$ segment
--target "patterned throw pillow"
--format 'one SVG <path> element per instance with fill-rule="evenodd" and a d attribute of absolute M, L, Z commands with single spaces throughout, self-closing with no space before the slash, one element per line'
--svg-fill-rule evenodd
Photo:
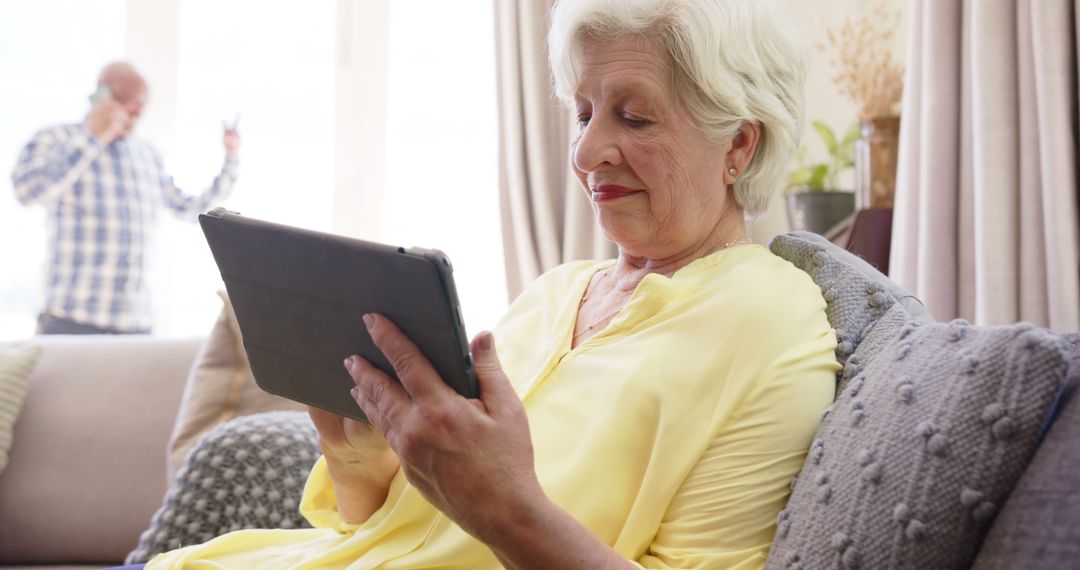
<path fill-rule="evenodd" d="M 33 347 L 14 353 L 0 353 L 0 473 L 6 468 L 9 460 L 8 452 L 13 444 L 15 423 L 19 415 L 27 390 L 27 381 L 34 367 L 40 351 L 40 347 Z"/>
<path fill-rule="evenodd" d="M 836 332 L 838 345 L 836 351 L 838 361 L 842 366 L 875 324 L 894 304 L 902 308 L 907 317 L 915 322 L 930 323 L 933 319 L 920 301 L 861 259 L 818 235 L 807 232 L 793 232 L 775 237 L 769 244 L 770 250 L 810 275 L 821 289 L 827 304 L 826 312 L 829 322 Z"/>
<path fill-rule="evenodd" d="M 301 528 L 309 526 L 298 511 L 304 483 L 312 467 L 321 454 L 317 432 L 306 412 L 279 411 L 245 416 L 224 423 L 209 432 L 198 442 L 167 493 L 164 503 L 153 516 L 149 528 L 141 534 L 138 546 L 127 556 L 126 564 L 143 563 L 156 555 L 183 546 L 202 543 L 227 532 L 250 528 Z"/>
<path fill-rule="evenodd" d="M 973 327 L 964 322 L 915 324 L 899 305 L 895 305 L 872 327 L 845 371 L 846 384 L 820 427 L 788 504 L 778 517 L 777 533 L 766 567 L 772 569 L 864 568 L 877 569 L 968 567 L 994 518 L 1033 453 L 1042 422 L 1063 381 L 1066 367 L 1061 338 L 1026 324 L 996 327 Z"/>

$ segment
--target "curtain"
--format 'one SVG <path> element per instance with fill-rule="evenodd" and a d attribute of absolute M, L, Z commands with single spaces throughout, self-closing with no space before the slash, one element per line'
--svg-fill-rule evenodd
<path fill-rule="evenodd" d="M 920 298 L 939 321 L 960 317 L 978 324 L 1003 324 L 1022 320 L 1061 331 L 1080 329 L 1080 245 L 1078 241 L 1077 158 L 1078 138 L 1077 61 L 1077 16 L 1073 0 L 912 0 L 890 265 L 890 277 Z"/>
<path fill-rule="evenodd" d="M 546 270 L 566 261 L 577 259 L 614 257 L 616 250 L 603 236 L 594 219 L 592 209 L 569 165 L 569 140 L 574 128 L 572 115 L 554 96 L 546 51 L 546 33 L 552 0 L 495 0 L 500 150 L 500 205 L 509 298 L 514 299 L 525 286 Z"/>

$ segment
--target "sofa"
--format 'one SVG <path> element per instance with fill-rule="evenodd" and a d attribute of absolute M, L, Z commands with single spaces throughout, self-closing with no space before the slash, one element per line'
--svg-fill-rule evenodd
<path fill-rule="evenodd" d="M 165 454 L 186 378 L 201 341 L 135 337 L 54 337 L 29 340 L 42 349 L 16 429 L 10 464 L 0 475 L 0 568 L 72 568 L 116 565 L 149 534 L 168 535 L 202 523 L 185 518 L 183 527 L 166 524 L 182 502 L 175 489 L 166 495 Z M 1022 457 L 1024 467 L 991 511 L 973 494 L 962 497 L 983 520 L 977 540 L 967 539 L 964 567 L 991 568 L 1074 568 L 1080 557 L 1080 420 L 1080 397 L 1073 397 L 1080 372 L 1080 335 L 1056 336 L 1022 327 L 1014 334 L 1033 336 L 1070 359 L 1063 386 L 1044 407 L 1037 450 Z M 864 348 L 862 367 L 870 370 L 869 356 L 886 350 L 874 336 L 874 322 L 852 327 L 839 282 L 867 297 L 872 321 L 883 323 L 901 313 L 912 322 L 903 325 L 900 336 L 935 327 L 919 303 L 864 263 L 814 235 L 796 234 L 772 243 L 773 250 L 820 279 L 840 341 L 837 355 L 844 365 L 837 403 L 823 424 L 823 433 L 839 420 L 859 422 L 873 403 L 850 405 L 844 399 L 864 381 L 857 352 Z M 826 512 L 788 507 L 777 521 L 783 531 L 767 564 L 772 568 L 874 568 L 856 553 L 858 530 L 847 534 L 829 529 L 812 529 L 791 522 Z M 815 472 L 829 457 L 816 439 L 803 473 L 794 483 L 793 503 L 809 497 L 822 510 L 822 497 L 843 496 L 836 477 L 831 481 Z M 231 441 L 230 425 L 244 425 L 244 418 L 223 425 L 203 441 L 200 461 L 209 463 L 219 448 L 205 440 Z M 984 328 L 955 323 L 938 327 L 949 338 L 982 334 Z M 805 546 L 801 556 L 790 546 L 803 539 L 826 552 L 826 565 Z M 907 534 L 918 551 L 920 535 L 908 514 L 898 540 Z M 866 478 L 873 478 L 874 457 L 851 457 Z M 932 455 L 945 448 L 932 430 L 923 434 Z M 826 282 L 822 268 L 837 265 L 848 273 L 833 273 Z M 883 485 L 904 486 L 908 481 L 889 479 L 887 471 Z M 902 398 L 908 393 L 902 383 L 895 392 Z M 943 344 L 937 353 L 949 355 L 951 348 Z M 997 416 L 992 428 L 1004 425 Z M 888 567 L 910 567 L 898 562 Z M 933 564 L 923 567 L 959 567 Z"/>
<path fill-rule="evenodd" d="M 0 473 L 0 568 L 95 568 L 119 564 L 136 543 L 166 491 L 165 455 L 189 370 L 202 341 L 198 339 L 167 339 L 144 336 L 58 336 L 34 338 L 27 343 L 42 347 L 14 430 L 14 439 L 7 468 Z"/>

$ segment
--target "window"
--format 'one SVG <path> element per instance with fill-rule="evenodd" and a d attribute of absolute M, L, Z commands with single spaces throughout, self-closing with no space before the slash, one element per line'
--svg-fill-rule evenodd
<path fill-rule="evenodd" d="M 192 194 L 205 190 L 219 171 L 225 154 L 221 142 L 223 120 L 230 123 L 239 115 L 241 137 L 240 166 L 236 187 L 224 206 L 247 215 L 322 231 L 330 231 L 333 202 L 334 56 L 335 4 L 332 0 L 251 3 L 243 0 L 182 0 L 180 5 L 173 145 L 165 160 L 179 187 Z M 152 273 L 156 329 L 161 335 L 205 335 L 222 306 L 214 292 L 224 288 L 198 225 L 165 216 L 159 233 L 158 256 Z"/>
<path fill-rule="evenodd" d="M 507 306 L 498 204 L 497 125 L 493 15 L 490 2 L 312 0 L 256 3 L 239 0 L 172 0 L 175 18 L 124 0 L 46 0 L 35 3 L 0 3 L 0 71 L 9 79 L 0 116 L 0 153 L 8 157 L 8 174 L 20 148 L 39 127 L 82 120 L 98 69 L 111 60 L 130 59 L 148 75 L 152 95 L 138 133 L 161 149 L 179 187 L 192 194 L 206 189 L 222 163 L 221 125 L 239 115 L 242 142 L 238 183 L 224 206 L 247 215 L 322 231 L 337 231 L 342 212 L 356 208 L 351 192 L 378 192 L 377 206 L 363 213 L 381 217 L 363 237 L 400 245 L 440 248 L 452 258 L 469 334 L 491 327 Z M 162 212 L 150 273 L 157 335 L 197 336 L 206 334 L 221 306 L 214 292 L 224 287 L 197 225 Z M 43 210 L 17 207 L 6 175 L 0 202 L 0 232 L 5 270 L 0 278 L 0 341 L 32 335 L 41 299 L 44 248 Z M 343 11 L 362 17 L 377 4 L 388 23 L 381 63 L 386 71 L 369 86 L 385 105 L 385 125 L 374 130 L 341 121 L 365 102 L 336 97 L 343 38 L 351 28 L 337 25 Z M 334 170 L 351 164 L 364 147 L 385 150 L 383 182 L 359 188 L 337 183 Z M 343 138 L 340 129 L 356 130 Z"/>
<path fill-rule="evenodd" d="M 505 310 L 507 302 L 498 197 L 497 110 L 495 78 L 494 21 L 491 2 L 448 2 L 436 0 L 390 3 L 386 192 L 384 196 L 384 238 L 387 242 L 442 249 L 452 261 L 463 314 L 470 337 L 494 324 Z"/>
<path fill-rule="evenodd" d="M 10 174 L 21 149 L 38 130 L 52 125 L 81 122 L 89 106 L 87 97 L 92 93 L 97 73 L 104 63 L 124 56 L 125 0 L 101 0 L 91 3 L 75 0 L 41 0 L 33 2 L 0 2 L 0 77 L 5 78 L 2 87 L 4 104 L 0 106 L 0 162 L 3 172 L 0 185 L 0 340 L 17 340 L 31 335 L 36 325 L 36 315 L 43 303 L 45 248 L 44 207 L 20 207 L 15 199 Z"/>

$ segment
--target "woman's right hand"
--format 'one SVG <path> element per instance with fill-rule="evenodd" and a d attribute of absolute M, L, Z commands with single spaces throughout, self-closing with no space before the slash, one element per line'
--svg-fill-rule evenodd
<path fill-rule="evenodd" d="M 400 464 L 397 456 L 380 433 L 370 424 L 347 418 L 318 408 L 308 407 L 309 414 L 319 434 L 321 448 L 326 459 L 328 470 L 333 483 L 339 511 L 346 522 L 359 523 L 364 521 L 384 503 L 392 480 L 399 468 Z"/>

